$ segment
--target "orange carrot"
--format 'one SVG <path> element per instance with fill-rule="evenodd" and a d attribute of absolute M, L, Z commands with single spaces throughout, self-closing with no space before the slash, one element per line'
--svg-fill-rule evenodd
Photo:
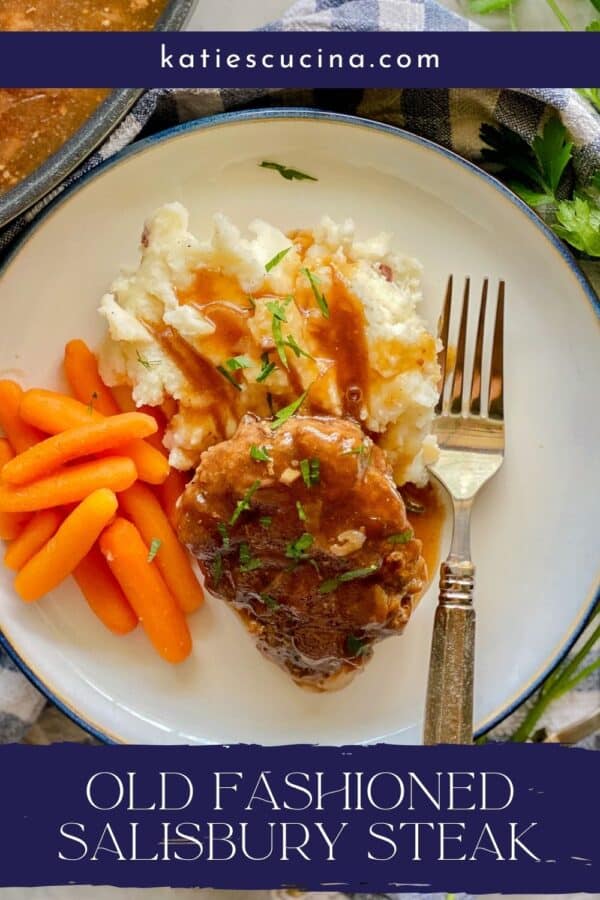
<path fill-rule="evenodd" d="M 138 474 L 133 463 L 128 457 L 112 456 L 82 463 L 61 469 L 49 476 L 24 486 L 16 486 L 0 483 L 0 512 L 30 512 L 80 501 L 99 489 L 107 488 L 116 492 L 125 490 L 133 484 Z"/>
<path fill-rule="evenodd" d="M 112 392 L 119 407 L 122 412 L 139 412 L 151 416 L 155 419 L 157 426 L 157 431 L 146 438 L 147 442 L 165 456 L 168 456 L 168 452 L 163 443 L 164 432 L 166 425 L 164 417 L 160 408 L 146 405 L 136 406 L 131 393 L 131 389 L 129 386 L 121 385 L 112 388 Z"/>
<path fill-rule="evenodd" d="M 123 593 L 116 580 L 111 573 L 104 558 L 96 544 L 74 570 L 73 575 L 89 606 L 95 614 L 109 630 L 118 635 L 127 634 L 137 626 L 138 618 Z"/>
<path fill-rule="evenodd" d="M 71 340 L 65 347 L 64 363 L 65 373 L 70 387 L 76 398 L 86 404 L 93 404 L 93 408 L 105 416 L 110 416 L 118 413 L 119 409 L 110 389 L 106 387 L 99 375 L 96 357 L 82 340 Z"/>
<path fill-rule="evenodd" d="M 13 381 L 3 379 L 0 383 L 0 424 L 14 452 L 20 453 L 37 443 L 43 437 L 40 433 L 22 420 L 19 413 L 19 409 L 23 393 L 22 389 Z"/>
<path fill-rule="evenodd" d="M 25 515 L 0 512 L 0 539 L 7 541 L 15 539 L 18 535 L 29 517 Z M 6 439 L 0 438 L 0 472 L 5 464 L 15 456 L 9 443 Z"/>
<path fill-rule="evenodd" d="M 134 525 L 122 518 L 118 518 L 100 537 L 100 548 L 112 572 L 137 615 L 142 626 L 158 653 L 166 660 L 173 663 L 181 662 L 190 654 L 192 645 L 190 632 L 184 616 L 175 599 L 170 592 L 154 563 L 148 561 L 148 548 Z"/>
<path fill-rule="evenodd" d="M 21 532 L 9 546 L 4 557 L 4 563 L 8 568 L 18 571 L 46 544 L 57 530 L 62 520 L 61 514 L 54 508 L 36 513 L 25 526 Z"/>
<path fill-rule="evenodd" d="M 178 513 L 176 504 L 179 498 L 183 493 L 188 482 L 188 476 L 182 472 L 172 468 L 167 479 L 157 490 L 157 495 L 171 525 L 175 530 L 178 517 Z"/>
<path fill-rule="evenodd" d="M 193 571 L 188 554 L 180 543 L 167 518 L 158 500 L 150 489 L 144 485 L 137 483 L 119 495 L 120 508 L 131 519 L 149 548 L 154 541 L 158 548 L 153 563 L 159 570 L 170 591 L 177 601 L 181 609 L 186 613 L 194 612 L 203 602 L 204 596 L 202 588 Z"/>
<path fill-rule="evenodd" d="M 137 438 L 143 438 L 155 431 L 157 427 L 154 418 L 138 413 L 126 413 L 106 418 L 98 422 L 80 426 L 50 437 L 25 451 L 6 464 L 2 470 L 1 479 L 9 484 L 22 485 L 55 471 L 59 466 L 84 456 L 88 456 L 107 450 L 112 450 Z"/>
<path fill-rule="evenodd" d="M 20 408 L 21 415 L 26 422 L 37 425 L 50 434 L 56 434 L 72 428 L 104 421 L 104 416 L 94 408 L 94 400 L 87 405 L 70 397 L 55 392 L 38 389 L 32 389 L 24 393 Z M 168 477 L 169 465 L 164 455 L 142 440 L 136 440 L 120 448 L 120 452 L 130 457 L 135 464 L 140 479 L 152 484 L 161 484 Z"/>
<path fill-rule="evenodd" d="M 91 492 L 66 519 L 44 547 L 26 563 L 15 579 L 15 590 L 25 602 L 35 601 L 52 590 L 74 571 L 91 549 L 101 533 L 115 516 L 118 506 L 117 498 L 113 492 L 104 488 Z"/>

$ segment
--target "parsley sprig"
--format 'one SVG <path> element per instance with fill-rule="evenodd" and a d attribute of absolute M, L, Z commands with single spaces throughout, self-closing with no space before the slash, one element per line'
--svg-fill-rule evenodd
<path fill-rule="evenodd" d="M 267 161 L 262 161 L 259 165 L 260 167 L 273 170 L 279 173 L 285 180 L 300 180 L 317 181 L 318 179 L 308 174 L 301 171 L 275 162 Z"/>
<path fill-rule="evenodd" d="M 323 581 L 319 587 L 319 594 L 327 594 L 333 592 L 342 584 L 355 580 L 367 578 L 376 572 L 381 566 L 376 563 L 369 566 L 348 571 L 339 575 Z"/>
<path fill-rule="evenodd" d="M 330 314 L 327 301 L 323 293 L 320 288 L 320 278 L 307 268 L 303 268 L 301 271 L 307 278 L 311 287 L 314 296 L 324 318 L 328 319 Z"/>
<path fill-rule="evenodd" d="M 482 125 L 480 132 L 481 139 L 487 146 L 482 151 L 482 158 L 488 166 L 502 175 L 512 189 L 529 205 L 535 208 L 547 207 L 554 210 L 551 225 L 556 234 L 577 250 L 591 257 L 600 257 L 600 173 L 596 173 L 587 188 L 565 191 L 566 173 L 572 158 L 573 146 L 566 129 L 558 118 L 554 117 L 548 120 L 541 135 L 536 136 L 531 147 L 522 138 L 503 126 L 497 128 L 486 124 Z"/>
<path fill-rule="evenodd" d="M 279 252 L 273 257 L 265 264 L 265 272 L 268 273 L 278 265 L 285 257 L 292 248 L 290 245 Z"/>
<path fill-rule="evenodd" d="M 277 411 L 274 418 L 274 421 L 270 423 L 271 430 L 276 430 L 298 411 L 304 402 L 308 394 L 308 390 L 306 390 L 297 399 L 287 406 Z"/>
<path fill-rule="evenodd" d="M 469 5 L 472 12 L 484 15 L 494 12 L 504 11 L 508 11 L 511 27 L 514 31 L 517 28 L 515 13 L 515 6 L 518 0 L 469 0 Z M 571 22 L 557 0 L 545 0 L 548 6 L 565 31 L 573 31 L 573 27 Z M 586 28 L 587 31 L 600 31 L 600 20 L 594 19 Z M 600 12 L 600 0 L 590 0 L 592 6 L 596 12 Z"/>
<path fill-rule="evenodd" d="M 251 501 L 254 494 L 261 485 L 261 480 L 256 479 L 240 501 L 238 501 L 234 511 L 229 522 L 230 527 L 231 526 L 235 525 L 241 514 L 251 508 Z"/>
<path fill-rule="evenodd" d="M 233 372 L 251 367 L 252 363 L 247 357 L 241 355 L 227 359 L 222 365 L 216 366 L 218 372 L 230 382 L 235 389 L 241 391 L 242 387 L 234 377 Z"/>

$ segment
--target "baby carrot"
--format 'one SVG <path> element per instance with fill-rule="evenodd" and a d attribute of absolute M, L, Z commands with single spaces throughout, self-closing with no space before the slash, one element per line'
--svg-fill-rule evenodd
<path fill-rule="evenodd" d="M 151 416 L 155 419 L 157 426 L 157 431 L 146 438 L 147 442 L 165 456 L 168 456 L 168 452 L 163 443 L 164 432 L 166 424 L 163 413 L 159 407 L 155 407 L 144 405 L 137 407 L 133 399 L 130 386 L 121 385 L 112 388 L 112 392 L 121 412 L 139 412 Z"/>
<path fill-rule="evenodd" d="M 62 465 L 84 456 L 88 456 L 120 446 L 137 438 L 143 438 L 157 430 L 156 422 L 152 417 L 137 413 L 126 413 L 106 418 L 98 422 L 80 426 L 50 437 L 25 451 L 6 464 L 2 470 L 1 477 L 6 483 L 18 485 L 25 484 L 52 472 Z"/>
<path fill-rule="evenodd" d="M 111 490 L 101 489 L 89 494 L 64 521 L 56 533 L 37 554 L 32 557 L 21 570 L 15 580 L 15 590 L 24 601 L 29 602 L 36 600 L 53 589 L 71 574 L 89 552 L 103 530 L 114 517 L 118 507 L 117 498 Z"/>
<path fill-rule="evenodd" d="M 72 340 L 65 346 L 64 363 L 65 373 L 70 387 L 75 397 L 86 404 L 92 403 L 95 410 L 106 416 L 116 415 L 119 409 L 110 389 L 105 385 L 99 375 L 96 357 L 82 340 Z"/>
<path fill-rule="evenodd" d="M 49 540 L 57 530 L 63 518 L 58 510 L 50 509 L 37 512 L 24 527 L 22 531 L 9 546 L 4 557 L 4 565 L 13 570 L 19 571 Z"/>
<path fill-rule="evenodd" d="M 103 421 L 105 417 L 94 408 L 95 401 L 85 404 L 73 398 L 54 392 L 41 389 L 32 389 L 24 393 L 20 408 L 21 415 L 26 422 L 33 424 L 50 434 L 56 434 L 71 428 Z M 167 478 L 169 471 L 168 461 L 163 454 L 142 440 L 135 440 L 120 449 L 121 453 L 130 457 L 135 464 L 140 480 L 153 484 L 161 484 Z"/>
<path fill-rule="evenodd" d="M 0 539 L 7 541 L 15 539 L 18 535 L 29 517 L 25 515 L 0 512 Z M 4 465 L 10 461 L 14 456 L 12 449 L 8 441 L 4 438 L 0 438 L 0 474 Z"/>
<path fill-rule="evenodd" d="M 172 468 L 166 480 L 157 490 L 157 495 L 172 527 L 176 530 L 176 525 L 178 516 L 176 504 L 179 498 L 183 493 L 189 479 L 185 473 Z"/>
<path fill-rule="evenodd" d="M 51 475 L 24 486 L 17 486 L 0 483 L 0 512 L 30 512 L 80 501 L 99 489 L 106 488 L 116 492 L 125 490 L 133 484 L 138 475 L 132 460 L 126 457 L 111 456 L 78 464 L 61 469 Z"/>
<path fill-rule="evenodd" d="M 158 653 L 166 660 L 173 663 L 181 662 L 190 654 L 192 645 L 190 632 L 184 616 L 175 599 L 169 591 L 158 569 L 153 562 L 148 562 L 148 548 L 134 525 L 122 518 L 118 518 L 102 535 L 100 541 L 100 548 L 112 572 L 137 615 L 142 626 Z"/>
<path fill-rule="evenodd" d="M 34 428 L 22 420 L 19 409 L 23 393 L 22 389 L 14 381 L 6 380 L 0 380 L 0 424 L 14 452 L 21 453 L 42 439 L 42 435 Z"/>
<path fill-rule="evenodd" d="M 97 544 L 96 544 L 74 569 L 73 575 L 90 608 L 108 629 L 119 636 L 128 633 L 134 629 L 138 622 L 138 618 L 124 595 L 116 580 L 111 573 Z"/>
<path fill-rule="evenodd" d="M 149 548 L 154 541 L 158 548 L 153 563 L 159 570 L 171 593 L 175 598 L 183 612 L 190 613 L 196 610 L 205 600 L 202 588 L 192 569 L 189 556 L 179 541 L 158 500 L 151 490 L 144 485 L 137 483 L 119 495 L 120 507 L 127 517 L 131 519 Z"/>

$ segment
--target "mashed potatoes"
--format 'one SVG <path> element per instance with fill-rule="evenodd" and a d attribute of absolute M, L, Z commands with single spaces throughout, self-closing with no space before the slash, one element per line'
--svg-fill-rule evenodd
<path fill-rule="evenodd" d="M 144 227 L 139 267 L 118 277 L 99 305 L 110 332 L 100 354 L 101 376 L 111 386 L 131 384 L 136 404 L 157 406 L 172 398 L 178 404 L 165 437 L 172 466 L 183 470 L 196 466 L 203 449 L 232 435 L 245 412 L 267 417 L 297 406 L 299 413 L 354 417 L 389 455 L 398 483 L 426 481 L 425 464 L 435 456 L 435 443 L 430 433 L 439 376 L 435 340 L 415 309 L 421 297 L 419 263 L 390 251 L 389 236 L 384 233 L 366 241 L 356 240 L 352 221 L 337 224 L 326 217 L 312 230 L 287 234 L 261 220 L 250 224 L 247 238 L 224 215 L 215 214 L 213 236 L 203 242 L 188 232 L 188 214 L 182 205 L 173 202 L 157 210 Z"/>

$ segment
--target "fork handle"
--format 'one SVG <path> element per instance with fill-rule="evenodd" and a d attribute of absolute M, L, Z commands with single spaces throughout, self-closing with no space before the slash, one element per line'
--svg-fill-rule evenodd
<path fill-rule="evenodd" d="M 472 604 L 475 568 L 471 561 L 451 557 L 441 565 L 439 602 L 435 615 L 432 639 L 424 730 L 424 743 L 428 745 L 444 743 L 455 744 L 470 744 L 473 740 L 473 689 L 475 626 L 475 611 Z"/>

